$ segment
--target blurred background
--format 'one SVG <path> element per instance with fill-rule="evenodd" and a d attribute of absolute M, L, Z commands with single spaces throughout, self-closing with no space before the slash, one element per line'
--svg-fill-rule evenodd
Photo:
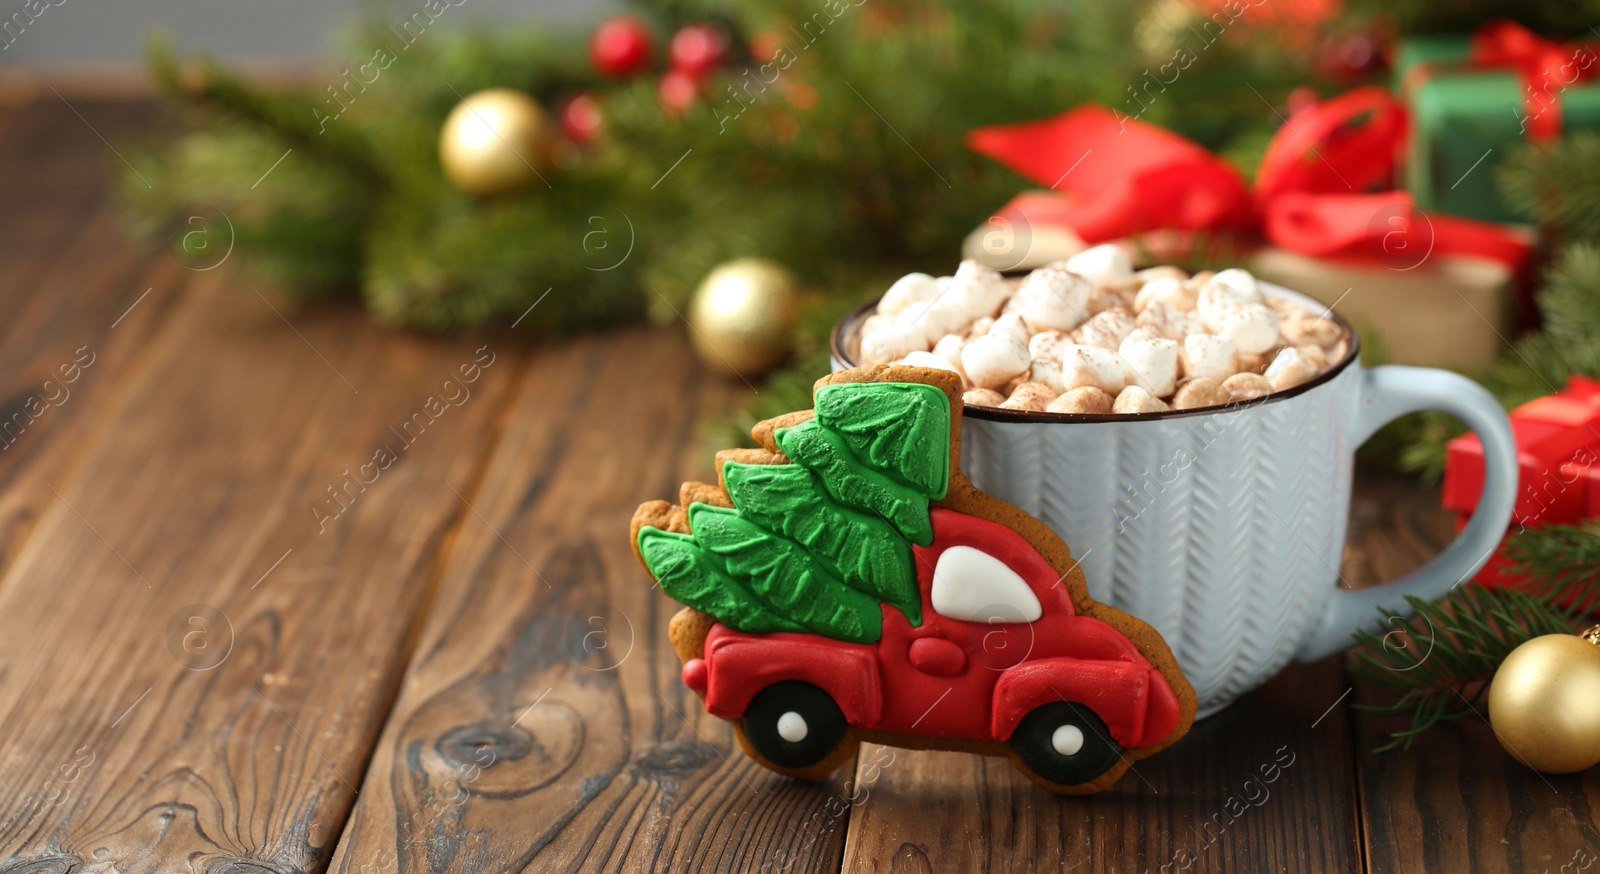
<path fill-rule="evenodd" d="M 286 0 L 270 3 L 211 3 L 200 0 L 139 0 L 123 3 L 99 3 L 70 0 L 51 6 L 23 31 L 14 25 L 1 43 L 0 65 L 65 68 L 78 64 L 135 69 L 144 56 L 150 32 L 169 32 L 182 50 L 207 51 L 232 61 L 260 65 L 288 65 L 330 60 L 337 47 L 331 35 L 369 16 L 401 18 L 399 4 L 333 0 Z M 453 29 L 535 22 L 581 28 L 618 9 L 618 3 L 602 0 L 475 0 L 454 10 L 443 26 Z"/>
<path fill-rule="evenodd" d="M 706 365 L 764 389 L 728 431 L 803 402 L 809 378 L 827 365 L 827 333 L 840 316 L 912 270 L 947 272 L 964 256 L 1016 269 L 1112 240 L 1194 269 L 1237 263 L 1340 307 L 1362 330 L 1368 360 L 1452 367 L 1484 378 L 1510 406 L 1547 393 L 1600 354 L 1557 324 L 1509 357 L 1505 341 L 1541 327 L 1541 293 L 1600 280 L 1578 253 L 1600 226 L 1590 213 L 1588 157 L 1600 148 L 1600 88 L 1592 84 L 1598 3 L 1398 0 L 1148 0 L 1127 4 L 884 0 L 660 0 L 215 4 L 178 0 L 98 6 L 77 0 L 19 2 L 0 22 L 0 101 L 161 96 L 163 127 L 107 139 L 127 231 L 146 240 L 179 240 L 179 256 L 202 266 L 215 252 L 183 229 L 199 214 L 224 216 L 242 265 L 294 297 L 352 300 L 380 323 L 439 333 L 526 317 L 525 329 L 554 337 L 632 321 L 689 322 Z M 1227 208 L 1206 210 L 1193 184 L 1158 203 L 1116 202 L 1170 132 L 1210 153 L 1178 177 L 1218 179 Z M 1328 233 L 1291 240 L 1268 220 L 1282 193 L 1368 196 Z M 1438 476 L 1455 423 L 1426 416 L 1386 433 L 1377 448 L 1401 468 Z M 1116 119 L 1118 138 L 1099 149 L 1077 135 L 1032 137 L 1025 125 L 1094 106 Z M 727 275 L 761 305 L 753 312 L 706 310 L 694 295 Z M 1094 206 L 1091 223 L 1021 195 L 1041 187 Z"/>

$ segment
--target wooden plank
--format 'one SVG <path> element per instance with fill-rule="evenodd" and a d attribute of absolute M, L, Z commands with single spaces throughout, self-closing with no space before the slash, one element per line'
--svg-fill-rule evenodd
<path fill-rule="evenodd" d="M 69 104 L 46 92 L 47 99 L 3 113 L 8 122 L 0 131 L 0 152 L 13 170 L 7 177 L 4 196 L 5 209 L 0 211 L 0 267 L 9 271 L 18 260 L 46 266 L 59 251 L 65 233 L 80 227 L 87 217 L 111 200 L 119 178 L 127 168 L 113 148 L 125 155 L 130 140 L 147 135 L 160 121 L 154 104 L 73 99 Z M 32 292 L 29 287 L 18 288 L 0 283 L 0 294 L 18 300 Z M 108 244 L 116 244 L 119 233 L 102 238 Z"/>
<path fill-rule="evenodd" d="M 1017 870 L 1140 871 L 1350 871 L 1358 865 L 1349 739 L 1344 719 L 1325 715 L 1345 689 L 1336 659 L 1309 666 L 1294 666 L 1221 713 L 1196 724 L 1188 737 L 1164 753 L 1141 762 L 1108 791 L 1095 796 L 1063 798 L 1047 794 L 1014 771 L 1009 761 L 960 754 L 863 747 L 857 777 L 865 800 L 852 810 L 843 865 L 844 871 L 899 872 L 930 871 L 1005 872 Z"/>
<path fill-rule="evenodd" d="M 664 631 L 674 606 L 651 585 L 626 542 L 629 518 L 641 500 L 675 496 L 681 479 L 710 476 L 710 454 L 693 435 L 707 402 L 728 390 L 707 380 L 678 332 L 634 330 L 540 350 L 442 581 L 436 604 L 331 868 L 341 872 L 404 871 L 837 870 L 844 826 L 841 780 L 803 785 L 769 774 L 751 763 L 736 747 L 727 724 L 706 715 L 684 684 Z"/>
<path fill-rule="evenodd" d="M 1600 771 L 1592 769 L 1577 775 L 1541 775 L 1517 763 L 1501 749 L 1485 719 L 1471 717 L 1432 729 L 1407 752 L 1370 753 L 1405 722 L 1362 715 L 1356 718 L 1356 750 L 1368 870 L 1377 874 L 1392 872 L 1498 872 L 1587 870 L 1600 860 L 1600 831 L 1595 820 L 1600 807 Z M 1423 490 L 1387 483 L 1374 485 L 1356 506 L 1361 532 L 1355 543 L 1365 579 L 1388 580 L 1408 571 L 1438 551 L 1453 535 L 1450 517 L 1439 508 L 1438 490 Z M 1359 701 L 1374 701 L 1376 690 L 1361 686 L 1356 690 Z"/>
<path fill-rule="evenodd" d="M 331 852 L 409 653 L 450 530 L 463 516 L 452 487 L 470 493 L 491 442 L 493 421 L 518 368 L 518 356 L 504 349 L 463 396 L 443 384 L 474 359 L 475 342 L 431 340 L 380 329 L 356 311 L 296 310 L 225 282 L 219 270 L 193 283 L 91 434 L 72 476 L 48 485 L 54 496 L 0 588 L 0 871 L 94 870 L 276 872 L 320 870 Z M 386 448 L 388 466 L 368 464 Z M 411 439 L 393 432 L 410 422 Z M 369 483 L 346 481 L 346 469 Z"/>
<path fill-rule="evenodd" d="M 62 479 L 97 411 L 143 348 L 185 271 L 171 255 L 124 241 L 120 209 L 106 201 L 105 162 L 116 160 L 91 128 L 58 102 L 7 113 L 7 124 L 0 131 L 0 163 L 27 171 L 15 173 L 7 187 L 6 208 L 0 215 L 0 307 L 7 315 L 0 327 L 0 573 L 6 568 L 45 505 L 55 499 L 44 483 Z M 85 103 L 79 107 L 96 130 L 118 140 L 148 125 L 153 107 Z M 80 355 L 93 363 L 86 368 L 77 363 Z"/>

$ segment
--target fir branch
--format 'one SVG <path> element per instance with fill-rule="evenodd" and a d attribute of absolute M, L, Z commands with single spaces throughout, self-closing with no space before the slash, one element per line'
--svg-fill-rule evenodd
<path fill-rule="evenodd" d="M 1538 219 L 1542 228 L 1560 237 L 1587 240 L 1600 240 L 1600 172 L 1600 135 L 1593 132 L 1575 132 L 1563 138 L 1543 144 L 1524 146 L 1499 170 L 1497 183 L 1508 204 L 1521 214 Z"/>
<path fill-rule="evenodd" d="M 1563 603 L 1570 614 L 1587 614 L 1600 604 L 1600 520 L 1590 520 L 1576 525 L 1556 525 L 1525 529 L 1508 538 L 1506 554 L 1511 563 L 1510 572 L 1529 577 L 1528 592 L 1555 603 Z"/>
<path fill-rule="evenodd" d="M 1350 665 L 1352 676 L 1378 687 L 1380 702 L 1354 706 L 1379 715 L 1405 718 L 1408 725 L 1389 734 L 1389 740 L 1374 751 L 1409 748 L 1419 735 L 1436 725 L 1477 712 L 1495 671 L 1512 649 L 1535 636 L 1572 631 L 1573 612 L 1556 605 L 1549 592 L 1532 593 L 1513 588 L 1493 588 L 1467 584 L 1439 603 L 1410 597 L 1406 599 L 1415 616 L 1407 620 L 1395 611 L 1380 611 L 1392 630 L 1385 634 L 1358 633 Z"/>
<path fill-rule="evenodd" d="M 313 106 L 308 100 L 297 96 L 272 94 L 251 85 L 207 58 L 200 58 L 180 65 L 169 39 L 158 38 L 151 40 L 148 55 L 151 73 L 161 91 L 172 99 L 204 112 L 215 113 L 273 135 L 289 146 L 310 154 L 321 155 L 364 177 L 372 177 L 378 173 L 369 147 L 363 140 L 337 128 L 331 131 L 317 121 Z"/>

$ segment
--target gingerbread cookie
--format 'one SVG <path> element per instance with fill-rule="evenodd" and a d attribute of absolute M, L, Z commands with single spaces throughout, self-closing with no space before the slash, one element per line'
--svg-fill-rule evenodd
<path fill-rule="evenodd" d="M 1197 699 L 1164 641 L 1148 624 L 1092 599 L 1066 544 L 1040 521 L 970 485 L 959 469 L 962 378 L 946 370 L 880 364 L 836 373 L 815 384 L 814 409 L 762 422 L 752 432 L 762 448 L 717 453 L 719 484 L 685 483 L 676 504 L 656 500 L 639 506 L 629 530 L 635 553 L 665 593 L 686 605 L 668 626 L 685 683 L 704 699 L 708 713 L 731 721 L 742 748 L 765 767 L 790 776 L 814 780 L 851 759 L 861 741 L 1009 757 L 1028 777 L 1058 794 L 1087 794 L 1109 787 L 1132 763 L 1178 741 L 1193 724 Z"/>

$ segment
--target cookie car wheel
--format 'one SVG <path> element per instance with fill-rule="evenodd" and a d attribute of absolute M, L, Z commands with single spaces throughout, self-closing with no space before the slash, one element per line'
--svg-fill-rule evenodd
<path fill-rule="evenodd" d="M 1035 774 L 1046 781 L 1067 786 L 1088 783 L 1108 770 L 1119 761 L 1121 749 L 1112 739 L 1103 721 L 1086 706 L 1069 702 L 1053 702 L 1034 709 L 1019 724 L 1010 741 L 1013 750 L 1021 761 Z"/>
<path fill-rule="evenodd" d="M 783 681 L 767 687 L 753 697 L 739 724 L 747 741 L 765 760 L 784 768 L 805 769 L 827 760 L 844 739 L 849 727 L 842 712 L 829 694 L 816 686 L 800 681 Z"/>

